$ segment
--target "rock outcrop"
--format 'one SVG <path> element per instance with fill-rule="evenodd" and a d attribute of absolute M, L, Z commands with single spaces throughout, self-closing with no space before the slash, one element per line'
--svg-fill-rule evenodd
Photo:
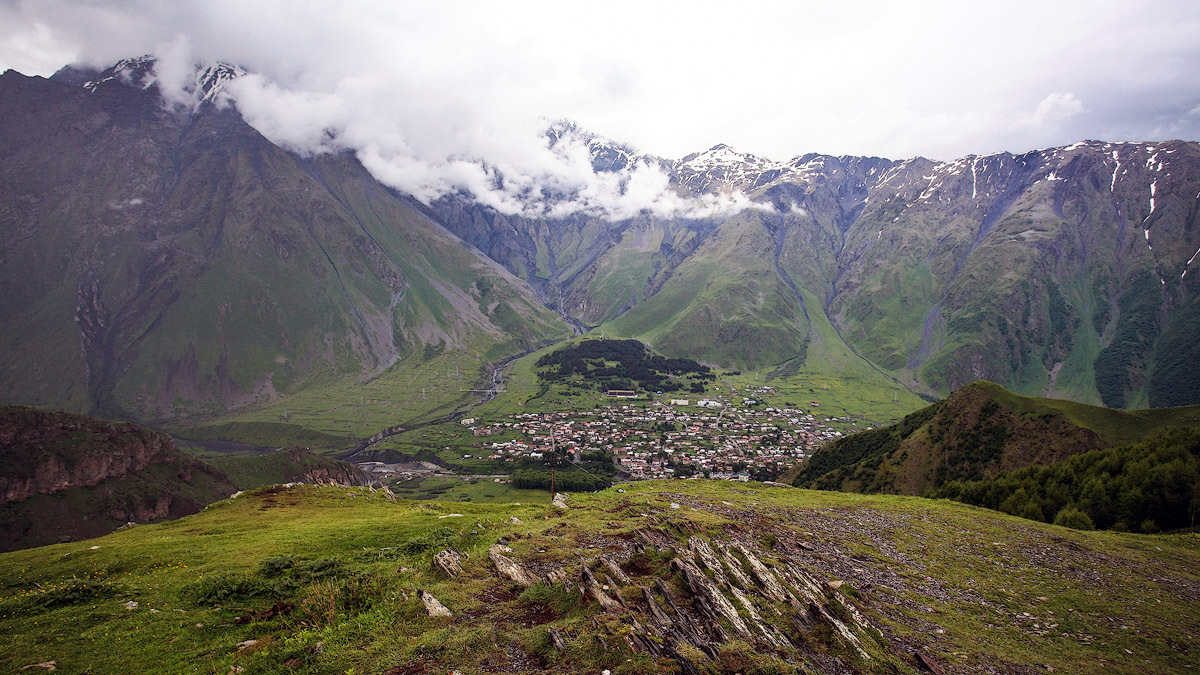
<path fill-rule="evenodd" d="M 762 551 L 751 538 L 733 536 L 721 539 L 697 535 L 690 536 L 685 547 L 676 547 L 672 538 L 647 529 L 637 533 L 637 544 L 623 556 L 606 552 L 591 560 L 580 559 L 577 576 L 564 573 L 572 564 L 556 565 L 549 573 L 538 575 L 504 546 L 494 545 L 488 555 L 502 576 L 525 587 L 540 582 L 563 585 L 569 575 L 574 576 L 585 599 L 596 604 L 623 628 L 597 618 L 592 622 L 602 643 L 623 642 L 629 649 L 675 660 L 683 673 L 707 673 L 705 659 L 714 659 L 731 640 L 741 640 L 761 650 L 778 653 L 803 652 L 833 648 L 861 663 L 873 662 L 885 654 L 896 652 L 853 599 L 841 592 L 838 585 L 819 582 L 820 573 L 782 551 Z M 651 552 L 671 554 L 668 565 L 654 574 L 639 565 L 622 566 L 623 560 Z M 560 652 L 567 650 L 567 636 L 549 627 L 551 643 Z M 544 561 L 532 566 L 542 569 L 548 564 Z"/>
<path fill-rule="evenodd" d="M 0 410 L 0 447 L 5 449 L 5 466 L 0 475 L 0 504 L 23 501 L 36 494 L 49 494 L 72 487 L 94 486 L 107 479 L 121 477 L 144 469 L 151 464 L 177 461 L 180 457 L 170 436 L 127 423 L 103 421 L 83 416 L 25 407 L 5 407 Z M 188 461 L 179 466 L 181 475 L 188 475 L 193 467 Z"/>

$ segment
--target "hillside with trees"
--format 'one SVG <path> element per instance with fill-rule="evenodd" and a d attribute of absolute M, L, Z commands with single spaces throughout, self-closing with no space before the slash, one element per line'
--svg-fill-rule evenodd
<path fill-rule="evenodd" d="M 799 472 L 793 484 L 802 487 L 871 493 L 925 495 L 952 481 L 974 481 L 1027 467 L 1052 464 L 1083 453 L 1129 444 L 1174 427 L 1200 427 L 1200 407 L 1194 406 L 1133 411 L 1122 411 L 1059 400 L 1020 396 L 994 383 L 979 381 L 962 388 L 944 400 L 906 416 L 900 423 L 847 436 L 821 447 Z"/>
<path fill-rule="evenodd" d="M 1194 526 L 1200 477 L 1200 429 L 1188 428 L 1164 432 L 1138 443 L 1084 453 L 1050 465 L 1029 467 L 974 481 L 951 481 L 932 493 L 933 497 L 950 499 L 1031 519 L 1079 529 L 1108 529 L 1152 533 Z"/>

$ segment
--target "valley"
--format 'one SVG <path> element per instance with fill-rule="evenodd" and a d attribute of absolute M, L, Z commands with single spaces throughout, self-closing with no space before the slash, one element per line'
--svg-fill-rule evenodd
<path fill-rule="evenodd" d="M 808 153 L 780 161 L 718 145 L 671 160 L 563 121 L 538 120 L 530 160 L 453 154 L 430 166 L 402 154 L 435 138 L 363 139 L 361 129 L 322 127 L 315 146 L 266 123 L 251 94 L 280 86 L 248 68 L 211 61 L 174 74 L 149 55 L 103 67 L 67 66 L 49 78 L 0 74 L 0 513 L 0 666 L 15 671 L 239 673 L 594 673 L 598 674 L 1175 672 L 1200 666 L 1200 542 L 1194 531 L 1200 481 L 1200 143 L 1186 140 L 1098 141 L 939 160 Z M 298 118 L 324 110 L 319 99 L 289 102 Z"/>

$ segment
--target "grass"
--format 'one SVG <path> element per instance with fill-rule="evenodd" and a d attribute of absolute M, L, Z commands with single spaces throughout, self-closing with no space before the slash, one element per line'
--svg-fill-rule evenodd
<path fill-rule="evenodd" d="M 185 437 L 218 438 L 267 445 L 301 442 L 330 450 L 343 450 L 388 427 L 414 424 L 445 417 L 457 411 L 465 410 L 482 399 L 482 394 L 460 390 L 485 388 L 484 381 L 491 382 L 478 356 L 465 352 L 451 351 L 425 360 L 415 357 L 399 362 L 375 378 L 365 381 L 345 381 L 304 390 L 285 399 L 252 411 L 238 414 L 219 424 L 206 425 L 177 432 Z M 305 430 L 316 433 L 301 437 Z"/>
<path fill-rule="evenodd" d="M 408 499 L 425 500 L 436 500 L 452 502 L 493 503 L 510 503 L 512 502 L 549 504 L 550 496 L 547 491 L 514 488 L 510 482 L 495 483 L 493 479 L 482 478 L 428 477 L 396 482 L 388 486 L 397 496 Z"/>
<path fill-rule="evenodd" d="M 1200 541 L 1193 535 L 1140 535 L 1078 532 L 951 503 L 903 497 L 878 497 L 701 481 L 643 482 L 591 495 L 575 495 L 567 512 L 536 504 L 441 503 L 397 500 L 370 489 L 308 486 L 260 490 L 213 505 L 196 516 L 157 525 L 140 526 L 98 539 L 0 555 L 0 666 L 8 671 L 54 659 L 61 672 L 134 672 L 227 673 L 239 666 L 251 672 L 363 673 L 423 662 L 432 672 L 456 668 L 469 675 L 491 668 L 519 671 L 506 660 L 516 653 L 561 673 L 671 666 L 619 646 L 620 621 L 554 586 L 521 591 L 493 577 L 485 550 L 501 536 L 515 549 L 511 556 L 531 564 L 591 557 L 647 525 L 682 539 L 690 532 L 755 538 L 761 547 L 798 539 L 817 552 L 809 572 L 819 580 L 843 580 L 849 596 L 891 637 L 965 670 L 1053 667 L 1060 672 L 1165 672 L 1200 663 L 1190 639 L 1200 622 L 1188 598 L 1200 587 Z M 468 554 L 465 577 L 449 580 L 431 571 L 431 555 L 449 545 Z M 667 575 L 670 553 L 628 558 L 626 569 L 636 575 Z M 426 617 L 414 593 L 426 588 L 457 614 L 453 620 Z M 914 669 L 896 656 L 878 653 L 863 669 Z M 557 626 L 570 645 L 563 655 L 548 647 L 545 625 Z M 756 652 L 729 642 L 721 651 L 731 664 Z"/>

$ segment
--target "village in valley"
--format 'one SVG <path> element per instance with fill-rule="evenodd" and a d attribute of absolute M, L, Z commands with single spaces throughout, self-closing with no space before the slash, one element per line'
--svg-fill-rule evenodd
<path fill-rule="evenodd" d="M 715 382 L 716 374 L 708 367 L 686 359 L 664 359 L 633 340 L 588 340 L 543 356 L 537 363 L 536 379 L 542 388 L 538 395 L 570 404 L 522 411 L 528 400 L 517 401 L 517 408 L 457 419 L 456 431 L 433 432 L 397 449 L 408 458 L 404 462 L 364 461 L 359 466 L 386 479 L 413 481 L 431 475 L 533 487 L 549 480 L 539 473 L 555 462 L 560 469 L 575 470 L 593 477 L 592 490 L 620 481 L 679 478 L 772 481 L 802 462 L 822 445 L 847 433 L 861 430 L 858 417 L 823 414 L 820 401 L 786 397 L 773 386 L 756 383 Z"/>
<path fill-rule="evenodd" d="M 598 407 L 594 410 L 516 414 L 507 419 L 485 422 L 470 418 L 462 420 L 479 438 L 509 432 L 510 440 L 485 442 L 481 451 L 487 459 L 509 463 L 547 459 L 553 447 L 557 447 L 560 458 L 577 462 L 598 451 L 612 457 L 620 477 L 631 480 L 692 477 L 738 480 L 769 480 L 804 459 L 826 441 L 843 435 L 827 424 L 845 420 L 816 417 L 811 410 L 787 409 L 760 406 L 755 399 L 745 398 L 741 407 L 713 399 L 675 399 L 644 404 L 625 403 Z"/>

